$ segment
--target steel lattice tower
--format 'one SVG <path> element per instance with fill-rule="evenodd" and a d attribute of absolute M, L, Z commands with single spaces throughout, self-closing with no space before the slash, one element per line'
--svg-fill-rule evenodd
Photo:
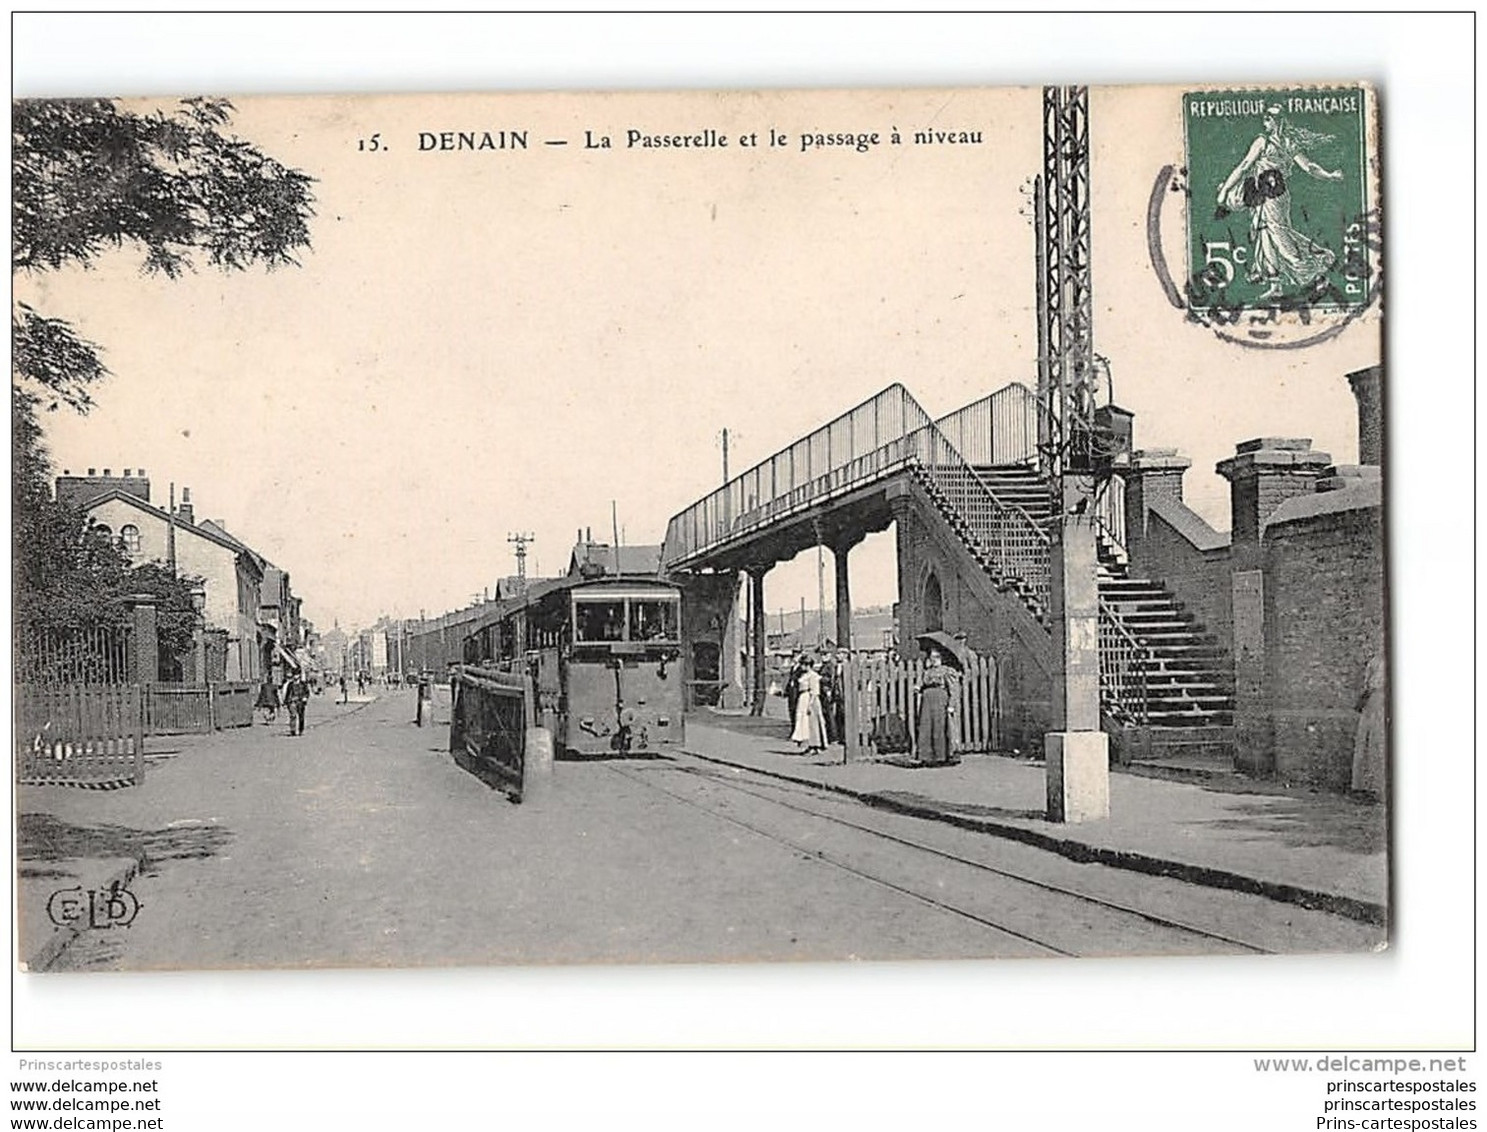
<path fill-rule="evenodd" d="M 1043 171 L 1035 186 L 1035 222 L 1037 226 L 1040 440 L 1043 468 L 1056 479 L 1065 474 L 1089 472 L 1095 459 L 1094 420 L 1097 383 L 1093 345 L 1093 324 L 1088 87 L 1045 87 L 1043 93 Z"/>

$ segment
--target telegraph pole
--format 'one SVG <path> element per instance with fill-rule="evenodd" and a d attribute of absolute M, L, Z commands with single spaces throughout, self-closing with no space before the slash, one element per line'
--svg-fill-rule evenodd
<path fill-rule="evenodd" d="M 1050 475 L 1057 520 L 1052 531 L 1050 591 L 1055 640 L 1052 729 L 1045 736 L 1047 815 L 1051 821 L 1080 822 L 1109 817 L 1108 738 L 1100 727 L 1099 601 L 1095 530 L 1096 455 L 1100 448 L 1094 420 L 1097 375 L 1093 348 L 1092 313 L 1089 104 L 1087 87 L 1045 87 L 1043 93 L 1043 173 L 1035 197 L 1038 227 L 1040 406 L 1049 438 L 1041 456 Z"/>
<path fill-rule="evenodd" d="M 526 565 L 527 545 L 535 541 L 535 536 L 529 532 L 519 532 L 508 535 L 508 542 L 516 547 L 514 552 L 517 564 L 518 592 L 525 593 L 526 588 Z"/>

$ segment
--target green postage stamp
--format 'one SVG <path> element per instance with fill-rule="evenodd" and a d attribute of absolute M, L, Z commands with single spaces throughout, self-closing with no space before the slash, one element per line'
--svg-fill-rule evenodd
<path fill-rule="evenodd" d="M 1366 92 L 1362 87 L 1205 91 L 1184 94 L 1183 113 L 1189 190 L 1187 228 L 1189 267 L 1187 297 L 1193 311 L 1234 312 L 1271 309 L 1356 310 L 1370 303 L 1373 279 L 1369 257 L 1371 220 L 1367 209 Z"/>

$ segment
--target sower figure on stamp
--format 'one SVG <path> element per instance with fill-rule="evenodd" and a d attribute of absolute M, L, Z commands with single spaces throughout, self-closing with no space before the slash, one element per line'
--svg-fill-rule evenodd
<path fill-rule="evenodd" d="M 1248 278 L 1267 287 L 1260 298 L 1276 298 L 1284 288 L 1303 288 L 1328 272 L 1336 259 L 1336 254 L 1293 228 L 1288 177 L 1296 167 L 1319 180 L 1342 181 L 1342 170 L 1326 171 L 1303 151 L 1333 140 L 1331 136 L 1291 125 L 1282 118 L 1279 106 L 1268 106 L 1263 117 L 1263 133 L 1254 140 L 1245 156 L 1221 185 L 1216 196 L 1220 210 L 1250 209 L 1252 246 Z"/>

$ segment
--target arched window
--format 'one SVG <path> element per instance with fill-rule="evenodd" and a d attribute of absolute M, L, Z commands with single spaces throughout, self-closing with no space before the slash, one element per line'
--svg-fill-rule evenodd
<path fill-rule="evenodd" d="M 923 609 L 925 631 L 938 631 L 943 629 L 943 602 L 941 585 L 935 573 L 930 573 L 925 583 Z"/>
<path fill-rule="evenodd" d="M 120 530 L 120 539 L 124 550 L 131 554 L 138 553 L 140 549 L 140 535 L 139 528 L 133 524 L 126 524 Z"/>

